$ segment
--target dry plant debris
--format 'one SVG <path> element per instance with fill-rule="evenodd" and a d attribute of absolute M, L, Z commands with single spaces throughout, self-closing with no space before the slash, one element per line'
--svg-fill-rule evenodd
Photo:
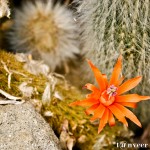
<path fill-rule="evenodd" d="M 8 0 L 0 0 L 0 18 L 5 17 L 3 16 L 7 16 L 9 19 L 10 15 L 10 10 L 8 6 Z"/>

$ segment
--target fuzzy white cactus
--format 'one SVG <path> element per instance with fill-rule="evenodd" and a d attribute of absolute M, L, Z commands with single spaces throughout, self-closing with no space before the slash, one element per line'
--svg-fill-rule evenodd
<path fill-rule="evenodd" d="M 28 2 L 23 5 L 22 9 L 18 10 L 15 11 L 14 22 L 12 29 L 9 33 L 8 37 L 11 45 L 15 51 L 19 52 L 23 52 L 23 51 L 27 52 L 32 53 L 35 58 L 42 58 L 50 67 L 51 71 L 55 71 L 56 67 L 60 67 L 67 63 L 70 60 L 75 58 L 75 54 L 78 54 L 79 52 L 78 44 L 77 39 L 78 36 L 77 27 L 74 21 L 72 13 L 65 6 L 61 6 L 60 4 L 53 5 L 51 0 L 46 2 L 40 1 L 39 0 L 34 3 L 28 1 Z"/>

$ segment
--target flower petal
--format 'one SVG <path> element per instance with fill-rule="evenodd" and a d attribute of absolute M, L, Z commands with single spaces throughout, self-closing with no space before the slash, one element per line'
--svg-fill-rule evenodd
<path fill-rule="evenodd" d="M 99 105 L 99 103 L 93 105 L 92 106 L 85 111 L 85 112 L 87 115 L 92 114 L 93 114 L 95 110 L 96 110 Z"/>
<path fill-rule="evenodd" d="M 118 120 L 127 126 L 128 126 L 128 124 L 125 118 L 125 116 L 114 104 L 107 107 L 110 109 L 110 110 L 115 116 Z"/>
<path fill-rule="evenodd" d="M 108 82 L 106 74 L 102 74 L 103 78 L 105 82 L 106 88 L 108 86 Z"/>
<path fill-rule="evenodd" d="M 131 102 L 119 102 L 120 105 L 121 103 L 121 105 L 133 108 L 136 108 L 137 107 L 137 103 Z"/>
<path fill-rule="evenodd" d="M 94 92 L 90 94 L 87 94 L 86 97 L 87 99 L 91 98 L 95 99 L 99 99 L 100 95 L 99 93 L 94 93 Z"/>
<path fill-rule="evenodd" d="M 123 77 L 122 77 L 117 81 L 116 85 L 117 87 L 122 84 L 122 83 L 125 78 Z"/>
<path fill-rule="evenodd" d="M 109 85 L 116 85 L 118 81 L 118 79 L 120 75 L 122 67 L 122 55 L 120 55 L 118 59 L 116 64 L 112 73 L 112 76 L 111 76 Z"/>
<path fill-rule="evenodd" d="M 139 77 L 133 78 L 125 82 L 119 87 L 117 91 L 118 95 L 122 95 L 121 94 L 126 92 L 132 89 L 138 85 L 142 78 L 140 75 Z"/>
<path fill-rule="evenodd" d="M 143 127 L 142 126 L 140 122 L 134 114 L 129 110 L 123 106 L 117 103 L 113 104 L 128 118 L 133 122 L 139 126 L 139 127 Z"/>
<path fill-rule="evenodd" d="M 89 90 L 93 92 L 99 92 L 99 89 L 95 86 L 93 84 L 87 83 L 84 87 Z"/>
<path fill-rule="evenodd" d="M 141 96 L 137 94 L 127 94 L 129 95 L 116 96 L 115 101 L 116 102 L 139 102 L 143 100 L 147 100 L 150 99 L 150 96 Z"/>
<path fill-rule="evenodd" d="M 111 111 L 109 109 L 109 119 L 108 117 L 109 124 L 110 126 L 114 126 L 115 124 L 115 119 Z"/>
<path fill-rule="evenodd" d="M 105 126 L 108 121 L 109 114 L 109 110 L 106 108 L 104 113 L 100 121 L 100 123 L 98 129 L 98 135 L 100 133 Z"/>
<path fill-rule="evenodd" d="M 105 78 L 104 80 L 103 76 L 97 67 L 93 65 L 91 61 L 89 60 L 87 60 L 89 65 L 90 65 L 91 68 L 97 81 L 100 88 L 100 90 L 101 92 L 105 90 L 106 90 Z"/>
<path fill-rule="evenodd" d="M 99 89 L 95 86 L 89 83 L 87 84 L 83 87 L 87 88 L 87 89 L 92 91 L 92 93 L 91 94 L 87 94 L 86 98 L 91 98 L 98 99 L 100 97 L 100 93 L 101 94 Z"/>
<path fill-rule="evenodd" d="M 91 98 L 87 99 L 85 99 L 81 101 L 76 101 L 69 104 L 69 106 L 84 106 L 82 107 L 86 106 L 84 107 L 89 106 L 99 103 L 99 100 L 97 99 L 98 100 Z"/>
<path fill-rule="evenodd" d="M 105 108 L 101 103 L 95 111 L 93 117 L 89 120 L 92 121 L 93 121 L 99 118 L 101 118 L 104 113 L 105 109 Z"/>

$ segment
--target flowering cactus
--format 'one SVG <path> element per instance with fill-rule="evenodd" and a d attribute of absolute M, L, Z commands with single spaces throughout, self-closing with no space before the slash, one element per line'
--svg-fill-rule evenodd
<path fill-rule="evenodd" d="M 143 79 L 140 87 L 136 88 L 136 92 L 140 92 L 143 94 L 149 94 L 150 80 L 150 57 L 149 59 L 150 51 L 150 34 L 149 36 L 150 30 L 150 13 L 149 9 L 150 5 L 150 1 L 148 0 L 141 1 L 137 0 L 130 1 L 118 0 L 120 1 L 114 0 L 113 1 L 107 0 L 84 0 L 82 1 L 76 0 L 79 4 L 78 10 L 79 16 L 79 22 L 81 23 L 82 33 L 83 50 L 85 57 L 89 59 L 97 66 L 103 71 L 110 75 L 110 70 L 113 66 L 112 62 L 116 57 L 121 52 L 125 59 L 124 64 L 124 72 L 128 78 L 134 77 L 132 76 L 142 75 Z"/>

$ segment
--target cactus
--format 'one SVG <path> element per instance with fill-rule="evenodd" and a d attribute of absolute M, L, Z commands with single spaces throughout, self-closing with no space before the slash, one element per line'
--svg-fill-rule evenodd
<path fill-rule="evenodd" d="M 84 46 L 83 51 L 85 53 L 85 57 L 90 59 L 97 65 L 101 68 L 102 72 L 109 74 L 111 70 L 113 64 L 112 62 L 115 57 L 121 52 L 124 56 L 125 60 L 124 64 L 124 74 L 130 77 L 137 75 L 143 75 L 143 80 L 142 85 L 138 87 L 138 91 L 142 92 L 142 94 L 149 94 L 150 78 L 150 61 L 149 57 L 150 53 L 150 34 L 149 36 L 150 30 L 150 11 L 149 9 L 150 5 L 150 1 L 148 0 L 141 1 L 139 0 L 128 1 L 124 0 L 117 1 L 117 0 L 112 1 L 108 0 L 86 0 L 88 1 L 83 0 L 78 7 L 79 19 L 83 31 L 82 38 Z"/>
<path fill-rule="evenodd" d="M 141 84 L 131 92 L 135 92 L 140 94 L 149 95 L 150 93 L 150 8 L 150 0 L 139 1 L 141 0 L 134 0 L 130 1 L 126 0 L 90 0 L 82 0 L 84 1 L 75 0 L 79 5 L 77 9 L 78 17 L 78 21 L 81 25 L 82 33 L 83 53 L 85 57 L 91 60 L 95 65 L 99 67 L 102 72 L 106 74 L 110 74 L 112 70 L 111 70 L 114 60 L 121 53 L 124 57 L 123 75 L 127 76 L 127 78 L 131 78 L 139 75 L 143 76 Z M 150 101 L 146 102 L 142 102 L 139 106 L 140 106 L 136 113 L 140 116 L 143 124 L 149 123 L 150 118 L 149 111 Z M 88 69 L 87 66 L 82 65 L 86 69 L 80 68 L 84 71 L 81 76 L 86 80 L 91 80 L 91 76 L 88 70 L 88 74 L 84 72 Z"/>
<path fill-rule="evenodd" d="M 62 6 L 58 3 L 53 5 L 52 1 L 47 0 L 44 2 L 39 0 L 34 2 L 28 1 L 22 5 L 23 7 L 19 9 L 15 10 L 14 23 L 8 35 L 8 39 L 13 50 L 19 52 L 27 52 L 33 54 L 34 58 L 39 59 L 43 59 L 45 63 L 49 64 L 51 71 L 62 68 L 71 60 L 76 58 L 76 56 L 79 52 L 77 37 L 78 37 L 77 27 L 73 19 L 72 13 L 66 7 L 62 5 Z"/>
<path fill-rule="evenodd" d="M 116 142 L 126 141 L 131 143 L 131 133 L 128 129 L 116 122 L 116 126 L 111 128 L 107 126 L 98 136 L 96 124 L 98 122 L 91 123 L 89 120 L 89 116 L 86 116 L 82 108 L 78 107 L 72 108 L 67 105 L 77 99 L 83 99 L 83 94 L 78 90 L 74 87 L 70 85 L 63 79 L 59 77 L 52 78 L 56 79 L 54 91 L 50 91 L 52 96 L 48 99 L 46 103 L 43 103 L 42 99 L 45 89 L 45 85 L 48 81 L 47 77 L 43 75 L 33 75 L 23 69 L 24 63 L 19 62 L 15 59 L 14 55 L 7 53 L 3 51 L 0 51 L 0 89 L 14 96 L 22 97 L 22 93 L 19 89 L 19 85 L 23 82 L 27 82 L 28 86 L 33 87 L 34 91 L 32 92 L 32 96 L 29 98 L 24 98 L 32 103 L 38 111 L 42 114 L 58 136 L 62 144 L 62 145 L 66 145 L 70 146 L 72 145 L 71 141 L 74 141 L 75 145 L 74 147 L 80 150 L 92 150 L 107 149 L 105 150 L 114 149 L 117 147 Z M 8 73 L 6 67 L 12 72 L 11 78 L 10 89 L 7 85 L 8 81 Z M 50 83 L 52 85 L 52 79 Z"/>

